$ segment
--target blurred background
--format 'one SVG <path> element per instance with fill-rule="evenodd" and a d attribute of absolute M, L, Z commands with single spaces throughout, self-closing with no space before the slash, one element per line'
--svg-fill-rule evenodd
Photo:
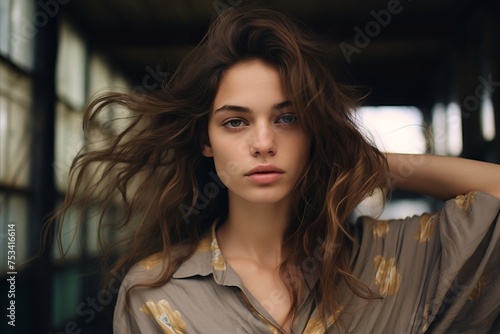
<path fill-rule="evenodd" d="M 330 60 L 342 71 L 344 82 L 365 87 L 370 94 L 359 114 L 359 121 L 381 149 L 394 152 L 452 155 L 500 163 L 500 2 L 495 0 L 363 0 L 309 0 L 305 1 L 283 0 L 263 1 L 223 0 L 0 0 L 0 195 L 1 333 L 111 333 L 110 313 L 103 307 L 112 306 L 117 287 L 99 288 L 96 262 L 99 258 L 94 215 L 90 213 L 65 262 L 61 261 L 59 253 L 52 247 L 33 263 L 22 264 L 38 250 L 42 222 L 64 197 L 67 184 L 67 173 L 73 157 L 85 141 L 81 128 L 82 110 L 92 96 L 105 90 L 128 90 L 146 92 L 160 88 L 162 79 L 172 74 L 179 62 L 203 37 L 211 19 L 223 10 L 252 3 L 284 12 L 299 18 L 338 47 L 338 56 Z M 402 217 L 435 209 L 439 204 L 411 193 L 397 192 L 382 217 Z M 16 327 L 8 326 L 7 272 L 14 271 L 8 267 L 8 232 L 13 223 L 16 231 L 15 287 Z"/>

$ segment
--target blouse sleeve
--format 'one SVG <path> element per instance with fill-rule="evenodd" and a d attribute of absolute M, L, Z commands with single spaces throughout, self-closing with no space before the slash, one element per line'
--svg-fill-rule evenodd
<path fill-rule="evenodd" d="M 439 223 L 439 236 L 442 252 L 438 269 L 433 275 L 439 279 L 435 291 L 429 291 L 432 298 L 429 302 L 429 332 L 435 332 L 462 332 L 481 333 L 492 329 L 492 327 L 499 326 L 498 319 L 500 312 L 500 208 L 500 199 L 487 194 L 478 192 L 472 192 L 448 201 L 438 217 Z"/>
<path fill-rule="evenodd" d="M 353 264 L 353 272 L 376 293 L 385 299 L 372 309 L 374 315 L 373 329 L 380 323 L 385 323 L 386 328 L 397 328 L 410 333 L 424 332 L 435 333 L 451 332 L 484 333 L 499 326 L 500 302 L 500 200 L 493 196 L 479 192 L 472 192 L 447 201 L 442 209 L 434 214 L 425 214 L 401 220 L 380 221 L 365 217 L 361 219 L 359 226 L 359 236 L 360 245 Z M 394 310 L 398 311 L 394 317 Z"/>

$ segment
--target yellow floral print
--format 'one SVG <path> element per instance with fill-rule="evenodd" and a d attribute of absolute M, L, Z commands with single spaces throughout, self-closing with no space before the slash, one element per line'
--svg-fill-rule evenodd
<path fill-rule="evenodd" d="M 388 221 L 386 220 L 374 220 L 372 224 L 372 232 L 374 237 L 376 237 L 380 238 L 387 234 L 389 231 L 390 230 Z"/>
<path fill-rule="evenodd" d="M 470 208 L 470 205 L 474 202 L 477 192 L 470 192 L 464 195 L 460 195 L 455 198 L 455 202 L 457 206 L 463 210 L 464 212 L 468 212 Z"/>
<path fill-rule="evenodd" d="M 162 263 L 162 254 L 160 253 L 155 253 L 144 259 L 139 262 L 139 266 L 147 270 L 150 270 L 154 268 Z"/>
<path fill-rule="evenodd" d="M 142 305 L 140 310 L 149 316 L 155 319 L 165 334 L 180 334 L 185 333 L 186 325 L 184 321 L 182 320 L 180 312 L 176 310 L 172 310 L 171 305 L 165 300 L 163 299 L 156 303 L 149 301 Z"/>
<path fill-rule="evenodd" d="M 431 215 L 429 214 L 423 214 L 421 217 L 420 222 L 420 226 L 419 230 L 416 235 L 415 238 L 421 243 L 428 241 L 433 234 L 436 228 L 438 221 L 438 214 Z"/>
<path fill-rule="evenodd" d="M 221 271 L 225 271 L 226 269 L 226 262 L 219 248 L 216 237 L 215 230 L 215 225 L 214 223 L 212 230 L 212 238 L 211 247 L 213 256 L 212 257 L 212 263 L 214 270 Z"/>
<path fill-rule="evenodd" d="M 198 245 L 197 250 L 197 252 L 209 252 L 211 249 L 211 239 L 209 235 L 206 236 L 206 237 L 202 239 Z"/>
<path fill-rule="evenodd" d="M 374 263 L 376 270 L 375 279 L 375 283 L 378 288 L 380 293 L 384 295 L 393 295 L 399 291 L 400 285 L 400 281 L 401 277 L 399 272 L 394 264 L 395 260 L 394 258 L 386 259 L 379 255 L 374 258 Z"/>
<path fill-rule="evenodd" d="M 489 275 L 485 273 L 480 277 L 478 281 L 475 285 L 470 295 L 469 296 L 469 300 L 473 300 L 478 298 L 481 294 L 484 288 L 488 285 L 489 279 Z"/>

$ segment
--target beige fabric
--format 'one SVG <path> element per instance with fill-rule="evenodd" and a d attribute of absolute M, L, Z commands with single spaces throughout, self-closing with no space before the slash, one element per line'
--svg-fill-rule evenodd
<path fill-rule="evenodd" d="M 401 220 L 379 221 L 364 217 L 359 220 L 355 228 L 356 245 L 352 252 L 352 272 L 365 283 L 372 291 L 381 295 L 383 299 L 367 300 L 357 297 L 344 288 L 345 296 L 340 296 L 343 307 L 337 316 L 328 318 L 329 328 L 326 332 L 315 312 L 315 302 L 311 289 L 305 289 L 299 317 L 292 326 L 293 333 L 319 334 L 326 333 L 500 333 L 500 217 L 500 200 L 487 194 L 474 192 L 448 201 L 442 210 L 432 215 L 426 214 Z M 280 333 L 279 327 L 263 306 L 245 289 L 238 276 L 226 262 L 219 248 L 214 231 L 200 243 L 196 253 L 181 266 L 166 285 L 156 288 L 136 289 L 131 291 L 131 311 L 125 309 L 124 289 L 132 284 L 154 279 L 161 267 L 161 258 L 153 256 L 138 263 L 128 274 L 122 284 L 115 312 L 114 333 Z M 304 278 L 310 287 L 315 286 L 314 272 Z"/>

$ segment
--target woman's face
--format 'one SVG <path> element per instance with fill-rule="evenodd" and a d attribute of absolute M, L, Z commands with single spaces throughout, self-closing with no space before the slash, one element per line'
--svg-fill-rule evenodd
<path fill-rule="evenodd" d="M 222 77 L 213 105 L 208 126 L 209 143 L 203 146 L 203 154 L 207 157 L 213 157 L 218 176 L 227 187 L 230 201 L 240 200 L 253 203 L 266 204 L 278 203 L 289 199 L 291 191 L 307 163 L 310 149 L 310 139 L 301 126 L 293 107 L 283 90 L 278 69 L 259 60 L 249 60 L 237 64 L 228 69 Z"/>

